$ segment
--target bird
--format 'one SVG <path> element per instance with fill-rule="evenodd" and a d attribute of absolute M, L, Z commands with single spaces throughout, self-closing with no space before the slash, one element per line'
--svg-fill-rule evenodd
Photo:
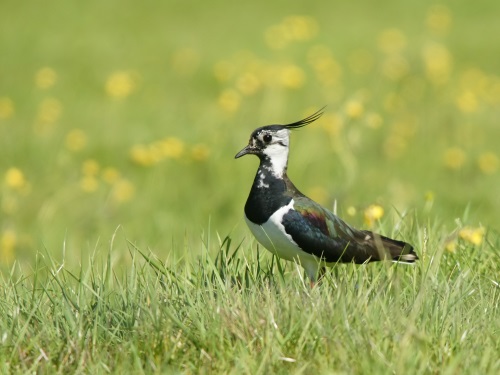
<path fill-rule="evenodd" d="M 362 264 L 377 261 L 388 260 L 405 263 L 413 263 L 419 259 L 412 245 L 366 230 L 356 229 L 336 215 L 300 192 L 287 175 L 291 131 L 307 126 L 320 118 L 324 112 L 324 108 L 301 120 L 287 124 L 278 124 L 259 127 L 252 132 L 247 146 L 237 153 L 235 159 L 249 154 L 258 156 L 260 162 L 244 208 L 245 220 L 250 230 L 259 243 L 276 256 L 289 261 L 294 261 L 302 266 L 313 287 L 318 280 L 325 272 L 325 267 L 331 267 L 338 263 L 349 263 Z"/>

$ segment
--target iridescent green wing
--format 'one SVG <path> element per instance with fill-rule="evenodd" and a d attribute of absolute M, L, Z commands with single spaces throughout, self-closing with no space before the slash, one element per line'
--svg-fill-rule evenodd
<path fill-rule="evenodd" d="M 374 251 L 366 246 L 364 246 L 360 240 L 363 236 L 363 232 L 353 228 L 332 213 L 325 209 L 315 202 L 304 196 L 294 197 L 294 209 L 283 216 L 283 224 L 286 231 L 303 251 L 319 257 L 328 262 L 352 262 L 361 263 L 367 261 L 374 255 Z"/>

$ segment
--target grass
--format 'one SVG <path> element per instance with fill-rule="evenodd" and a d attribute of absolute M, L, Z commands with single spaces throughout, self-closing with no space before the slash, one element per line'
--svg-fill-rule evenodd
<path fill-rule="evenodd" d="M 26 6 L 19 1 L 4 0 L 0 6 L 0 365 L 3 373 L 52 372 L 239 373 L 499 373 L 499 216 L 500 156 L 498 152 L 500 84 L 496 47 L 500 33 L 496 0 L 451 3 L 354 0 L 330 4 L 286 1 L 237 3 L 220 0 L 195 4 L 184 1 L 88 1 L 83 4 L 55 1 Z M 300 268 L 274 259 L 252 241 L 241 214 L 256 168 L 256 158 L 233 159 L 256 127 L 303 118 L 326 104 L 324 118 L 292 134 L 289 173 L 297 188 L 357 227 L 368 227 L 414 244 L 421 260 L 414 268 L 373 263 L 367 266 L 336 265 L 317 288 L 309 289 Z"/>
<path fill-rule="evenodd" d="M 0 352 L 3 372 L 76 373 L 117 373 L 124 372 L 153 373 L 241 373 L 256 374 L 279 373 L 401 373 L 424 374 L 432 373 L 493 374 L 499 371 L 500 289 L 496 278 L 499 272 L 498 236 L 493 236 L 478 250 L 466 245 L 459 254 L 451 254 L 433 250 L 439 247 L 439 237 L 433 229 L 421 226 L 411 238 L 422 243 L 421 262 L 415 266 L 372 264 L 364 266 L 336 265 L 315 288 L 311 289 L 299 268 L 250 249 L 247 245 L 233 244 L 230 238 L 203 241 L 203 257 L 194 257 L 188 251 L 182 259 L 163 261 L 125 241 L 114 241 L 109 250 L 92 254 L 88 267 L 71 270 L 47 254 L 38 254 L 38 261 L 32 273 L 21 277 L 4 276 L 1 309 L 2 348 Z M 130 254 L 130 265 L 117 271 L 113 262 L 114 253 L 126 246 Z"/>

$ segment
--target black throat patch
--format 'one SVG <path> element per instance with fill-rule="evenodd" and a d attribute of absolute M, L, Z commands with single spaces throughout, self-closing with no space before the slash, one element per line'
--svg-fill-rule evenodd
<path fill-rule="evenodd" d="M 271 171 L 269 162 L 265 159 L 261 159 L 261 163 L 256 175 L 248 198 L 245 205 L 245 215 L 250 221 L 256 224 L 261 225 L 267 221 L 271 215 L 281 207 L 286 205 L 291 201 L 292 197 L 287 194 L 287 178 L 285 174 L 283 179 L 275 177 Z"/>

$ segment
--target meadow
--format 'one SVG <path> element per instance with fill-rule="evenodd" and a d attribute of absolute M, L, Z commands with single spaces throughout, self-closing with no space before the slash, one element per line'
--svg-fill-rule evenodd
<path fill-rule="evenodd" d="M 0 353 L 1 373 L 136 373 L 455 374 L 500 373 L 500 195 L 500 125 L 500 72 L 497 47 L 500 41 L 496 1 L 414 2 L 357 0 L 343 3 L 275 2 L 235 3 L 221 0 L 204 3 L 181 1 L 90 1 L 80 4 L 62 1 L 30 4 L 9 0 L 0 3 Z M 301 269 L 273 258 L 254 241 L 243 220 L 243 207 L 258 164 L 256 158 L 233 159 L 256 126 L 293 122 L 327 105 L 323 118 L 292 134 L 289 175 L 298 188 L 357 227 L 369 228 L 414 244 L 421 261 L 414 267 L 380 264 L 334 266 L 317 287 L 310 289 Z"/>

